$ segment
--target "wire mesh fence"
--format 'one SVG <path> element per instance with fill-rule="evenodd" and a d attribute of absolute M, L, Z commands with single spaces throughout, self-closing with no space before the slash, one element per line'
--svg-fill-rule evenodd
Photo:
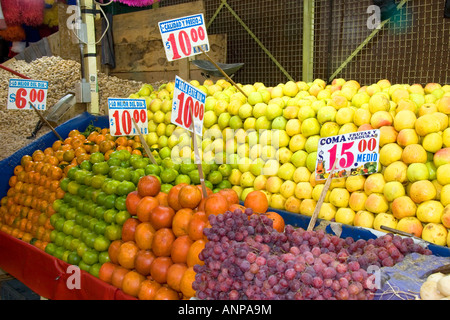
<path fill-rule="evenodd" d="M 374 13 L 367 9 L 374 4 L 374 0 L 314 0 L 313 77 L 331 81 L 332 77 L 357 80 L 363 85 L 372 84 L 381 79 L 388 79 L 393 83 L 418 83 L 425 84 L 429 82 L 450 83 L 450 19 L 444 19 L 444 0 L 402 0 L 405 4 L 393 17 L 378 30 L 368 27 L 368 21 Z M 303 16 L 304 1 L 294 0 L 275 1 L 271 0 L 204 0 L 209 34 L 227 33 L 227 63 L 244 63 L 244 67 L 234 75 L 235 82 L 246 83 L 263 82 L 267 87 L 289 80 L 302 80 Z M 161 0 L 161 6 L 165 6 L 189 2 L 193 0 Z M 373 38 L 366 40 L 374 31 Z M 361 45 L 361 50 L 354 52 Z"/>

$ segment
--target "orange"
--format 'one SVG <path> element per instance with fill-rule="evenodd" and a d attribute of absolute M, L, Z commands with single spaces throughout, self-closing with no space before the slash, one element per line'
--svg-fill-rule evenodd
<path fill-rule="evenodd" d="M 111 262 L 104 262 L 100 268 L 99 273 L 99 275 L 98 273 L 99 278 L 107 283 L 111 284 L 112 276 L 117 265 Z"/>
<path fill-rule="evenodd" d="M 225 196 L 229 204 L 229 205 L 234 204 L 239 204 L 239 197 L 236 191 L 230 188 L 224 188 L 219 191 L 219 194 L 221 194 Z"/>
<path fill-rule="evenodd" d="M 173 232 L 170 228 L 162 228 L 158 230 L 154 233 L 152 245 L 152 250 L 155 255 L 159 257 L 162 256 L 169 257 L 171 253 L 172 245 L 176 238 Z"/>
<path fill-rule="evenodd" d="M 276 212 L 272 211 L 268 211 L 270 212 L 266 212 L 266 214 L 269 218 L 273 220 L 273 228 L 278 231 L 280 232 L 284 232 L 285 222 L 282 216 Z"/>
<path fill-rule="evenodd" d="M 185 235 L 184 235 L 175 239 L 175 240 L 172 245 L 171 252 L 171 258 L 174 263 L 186 263 L 189 249 L 194 242 L 189 236 Z"/>
<path fill-rule="evenodd" d="M 198 187 L 193 185 L 186 185 L 188 186 L 183 186 L 180 190 L 178 194 L 178 201 L 181 207 L 184 208 L 189 208 L 193 209 L 197 207 L 199 204 L 202 198 L 202 193 Z"/>
<path fill-rule="evenodd" d="M 161 190 L 161 184 L 157 177 L 152 175 L 147 175 L 140 178 L 137 185 L 137 189 L 138 193 L 141 197 L 150 196 L 154 197 L 158 195 L 158 194 Z"/>
<path fill-rule="evenodd" d="M 167 281 L 167 275 L 169 267 L 173 264 L 173 263 L 170 257 L 156 257 L 153 262 L 151 266 L 151 270 L 150 274 L 152 278 L 156 281 L 161 284 L 165 284 Z"/>
<path fill-rule="evenodd" d="M 203 261 L 199 259 L 199 254 L 204 248 L 206 243 L 205 240 L 201 239 L 200 240 L 196 240 L 190 247 L 188 251 L 187 259 L 187 263 L 188 267 L 192 267 L 197 264 L 201 265 L 205 265 Z"/>
<path fill-rule="evenodd" d="M 191 265 L 184 273 L 181 279 L 180 284 L 180 289 L 184 296 L 188 297 L 189 298 L 194 297 L 196 292 L 195 291 L 192 287 L 192 284 L 195 280 L 195 276 L 196 274 Z"/>
<path fill-rule="evenodd" d="M 188 234 L 188 226 L 193 214 L 193 210 L 189 208 L 185 208 L 178 210 L 175 214 L 172 221 L 172 229 L 174 233 L 177 237 Z"/>
<path fill-rule="evenodd" d="M 125 275 L 131 271 L 121 266 L 117 266 L 114 270 L 111 277 L 111 284 L 116 287 L 120 289 L 122 288 L 122 285 Z"/>
<path fill-rule="evenodd" d="M 203 218 L 197 216 L 192 218 L 189 222 L 188 227 L 188 234 L 190 238 L 194 241 L 201 239 L 204 237 L 203 232 L 204 228 L 206 227 L 207 223 Z"/>
<path fill-rule="evenodd" d="M 121 240 L 115 240 L 113 241 L 112 241 L 108 249 L 108 254 L 112 263 L 117 264 L 119 263 L 118 258 L 119 253 L 121 245 L 125 242 Z"/>
<path fill-rule="evenodd" d="M 178 194 L 181 188 L 188 185 L 189 184 L 183 183 L 179 183 L 171 188 L 168 194 L 168 198 L 167 198 L 169 206 L 176 211 L 177 211 L 183 208 L 181 206 L 179 203 Z"/>
<path fill-rule="evenodd" d="M 123 243 L 120 247 L 120 248 L 117 259 L 118 259 L 119 264 L 125 268 L 129 269 L 133 269 L 135 266 L 135 262 L 136 256 L 139 250 L 138 246 L 132 241 L 128 241 Z"/>
<path fill-rule="evenodd" d="M 153 280 L 145 279 L 141 284 L 141 286 L 138 295 L 138 299 L 143 300 L 154 300 L 154 298 L 157 292 L 162 286 L 157 282 Z"/>
<path fill-rule="evenodd" d="M 244 205 L 246 208 L 250 208 L 256 213 L 264 213 L 267 211 L 269 206 L 267 197 L 263 192 L 258 190 L 254 190 L 247 194 L 247 195 L 244 201 Z"/>
<path fill-rule="evenodd" d="M 159 205 L 152 209 L 150 213 L 149 220 L 152 225 L 155 229 L 156 230 L 158 230 L 162 228 L 171 228 L 172 226 L 172 221 L 175 214 L 175 212 L 171 207 L 167 207 Z"/>
<path fill-rule="evenodd" d="M 156 257 L 151 250 L 140 250 L 137 254 L 135 262 L 135 270 L 141 274 L 145 276 L 149 275 L 150 273 L 150 269 L 153 262 Z"/>
<path fill-rule="evenodd" d="M 123 292 L 132 296 L 137 297 L 140 290 L 140 287 L 145 278 L 144 276 L 133 270 L 132 270 L 125 275 L 123 279 L 122 286 L 122 290 Z"/>
<path fill-rule="evenodd" d="M 150 220 L 151 211 L 159 205 L 159 204 L 158 200 L 154 197 L 150 196 L 144 196 L 139 202 L 136 209 L 136 214 L 138 218 L 141 222 L 149 222 Z"/>
<path fill-rule="evenodd" d="M 168 269 L 166 282 L 167 280 L 167 285 L 174 290 L 178 292 L 181 292 L 180 288 L 181 280 L 184 274 L 188 267 L 185 263 L 173 263 Z"/>
<path fill-rule="evenodd" d="M 133 216 L 137 215 L 136 214 L 137 206 L 139 202 L 142 198 L 138 193 L 137 191 L 133 191 L 129 193 L 126 198 L 126 207 L 129 213 Z"/>
<path fill-rule="evenodd" d="M 126 220 L 122 226 L 122 234 L 121 232 L 122 237 L 122 241 L 126 242 L 129 241 L 135 241 L 135 235 L 136 227 L 141 223 L 138 219 L 131 217 Z"/>
<path fill-rule="evenodd" d="M 136 226 L 134 238 L 135 238 L 135 242 L 139 249 L 148 250 L 146 249 L 151 249 L 152 247 L 153 238 L 155 234 L 155 230 L 150 222 L 142 222 Z"/>
<path fill-rule="evenodd" d="M 212 214 L 216 215 L 225 213 L 228 209 L 229 204 L 225 196 L 221 194 L 217 193 L 210 195 L 206 200 L 204 206 L 204 210 L 205 212 L 208 216 Z"/>
<path fill-rule="evenodd" d="M 177 292 L 172 289 L 168 288 L 169 287 L 162 286 L 156 293 L 154 299 L 155 300 L 179 300 L 179 296 Z"/>
<path fill-rule="evenodd" d="M 168 194 L 160 191 L 156 197 L 155 197 L 158 201 L 161 206 L 169 206 L 168 201 Z"/>

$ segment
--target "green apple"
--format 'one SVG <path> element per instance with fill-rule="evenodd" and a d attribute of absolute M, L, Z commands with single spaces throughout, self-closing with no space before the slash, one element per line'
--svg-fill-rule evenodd
<path fill-rule="evenodd" d="M 318 150 L 318 143 L 321 137 L 319 136 L 321 135 L 314 135 L 309 137 L 308 137 L 305 144 L 305 148 L 306 152 L 310 153 Z"/>
<path fill-rule="evenodd" d="M 290 149 L 286 147 L 281 147 L 283 148 L 278 149 L 276 155 L 276 156 L 282 164 L 286 163 L 291 161 L 291 156 L 292 158 L 293 153 Z"/>
<path fill-rule="evenodd" d="M 230 113 L 226 112 L 224 112 L 220 114 L 218 118 L 218 123 L 220 128 L 223 129 L 229 126 L 229 122 L 231 118 L 231 117 Z"/>
<path fill-rule="evenodd" d="M 336 135 L 339 133 L 340 126 L 335 122 L 325 122 L 322 126 L 320 130 L 320 136 L 323 137 L 335 136 Z"/>
<path fill-rule="evenodd" d="M 294 166 L 298 168 L 301 167 L 305 167 L 308 155 L 308 154 L 309 153 L 304 150 L 299 150 L 295 152 L 294 152 L 291 157 L 291 162 Z"/>
<path fill-rule="evenodd" d="M 313 152 L 308 154 L 306 161 L 306 165 L 308 169 L 311 172 L 315 172 L 316 163 L 317 157 L 317 152 L 315 151 Z"/>
<path fill-rule="evenodd" d="M 296 168 L 292 163 L 288 162 L 283 164 L 279 167 L 277 174 L 281 179 L 288 180 L 292 180 L 293 175 L 296 169 Z"/>
<path fill-rule="evenodd" d="M 283 117 L 287 119 L 296 119 L 298 116 L 300 108 L 297 106 L 288 106 L 283 109 Z"/>
<path fill-rule="evenodd" d="M 254 106 L 255 105 L 264 101 L 261 92 L 254 91 L 247 95 L 248 97 L 247 101 L 248 101 L 249 104 Z"/>
<path fill-rule="evenodd" d="M 271 121 L 266 118 L 268 117 L 264 116 L 260 116 L 262 117 L 257 118 L 255 122 L 255 129 L 257 130 L 270 129 L 271 127 Z"/>
<path fill-rule="evenodd" d="M 288 121 L 284 116 L 279 116 L 274 119 L 273 118 L 272 125 L 272 129 L 281 130 L 285 130 L 286 126 L 286 125 Z"/>
<path fill-rule="evenodd" d="M 256 123 L 256 118 L 252 117 L 247 117 L 249 118 L 246 118 L 243 125 L 244 125 L 244 130 L 247 131 L 253 129 L 255 129 Z"/>
<path fill-rule="evenodd" d="M 249 188 L 253 187 L 255 178 L 255 174 L 254 176 L 250 171 L 243 172 L 240 178 L 240 186 L 244 188 Z"/>
<path fill-rule="evenodd" d="M 208 96 L 205 101 L 205 112 L 208 111 L 213 111 L 216 103 L 217 99 L 216 99 L 212 96 Z"/>
<path fill-rule="evenodd" d="M 242 174 L 240 170 L 238 169 L 232 169 L 230 175 L 229 174 L 228 179 L 232 185 L 240 185 L 240 179 Z"/>
<path fill-rule="evenodd" d="M 336 117 L 337 111 L 334 107 L 330 106 L 325 106 L 321 108 L 320 108 L 317 113 L 317 120 L 318 120 L 320 124 L 331 121 L 335 121 Z"/>
<path fill-rule="evenodd" d="M 266 111 L 268 106 L 266 103 L 261 102 L 259 103 L 258 103 L 253 106 L 252 115 L 253 117 L 258 118 L 266 115 Z"/>
<path fill-rule="evenodd" d="M 238 113 L 239 117 L 243 120 L 248 118 L 252 116 L 253 111 L 253 107 L 248 103 L 245 103 L 239 108 Z"/>
<path fill-rule="evenodd" d="M 206 111 L 204 115 L 203 124 L 205 128 L 209 128 L 216 124 L 218 119 L 214 111 L 210 110 L 208 111 Z"/>

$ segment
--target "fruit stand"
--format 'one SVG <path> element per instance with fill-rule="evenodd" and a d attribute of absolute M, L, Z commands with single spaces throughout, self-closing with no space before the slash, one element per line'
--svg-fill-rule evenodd
<path fill-rule="evenodd" d="M 151 84 L 145 81 L 119 82 L 112 94 L 103 89 L 97 114 L 92 112 L 95 103 L 54 127 L 10 154 L 0 161 L 0 268 L 46 299 L 57 300 L 425 300 L 450 300 L 450 84 L 434 82 L 401 84 L 382 78 L 368 84 L 342 78 L 308 80 L 310 71 L 304 70 L 305 81 L 287 80 L 272 86 L 263 82 L 237 83 L 222 70 L 224 77 L 201 79 L 186 67 L 182 71 L 184 77 Z M 195 49 L 220 69 L 213 59 L 222 56 L 217 51 L 212 58 L 203 50 L 211 44 L 204 42 Z M 35 64 L 69 64 L 58 58 L 42 58 Z M 161 30 L 168 30 L 179 23 L 176 19 L 162 22 Z M 141 64 L 138 79 L 154 79 Z M 185 18 L 194 24 L 204 17 L 195 14 Z M 167 40 L 173 46 L 179 45 L 172 33 Z M 203 35 L 199 26 L 191 39 Z M 179 57 L 180 69 L 188 60 Z M 173 56 L 185 54 L 185 46 Z M 123 15 L 124 21 L 132 21 L 132 16 Z M 130 75 L 121 68 L 122 77 Z M 86 72 L 93 72 L 88 63 Z M 34 72 L 30 66 L 23 71 Z"/>

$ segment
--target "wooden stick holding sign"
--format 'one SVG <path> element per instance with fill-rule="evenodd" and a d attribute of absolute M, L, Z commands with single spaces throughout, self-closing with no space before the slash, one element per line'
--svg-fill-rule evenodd
<path fill-rule="evenodd" d="M 50 127 L 53 132 L 58 138 L 58 139 L 62 141 L 64 140 L 57 132 L 47 120 L 45 119 L 34 105 L 33 103 L 29 102 L 30 105 L 38 115 L 42 121 L 43 121 Z"/>
<path fill-rule="evenodd" d="M 133 123 L 135 128 L 138 133 L 140 140 L 148 156 L 154 165 L 158 163 L 156 161 L 152 154 L 150 149 L 146 142 L 145 138 L 141 133 L 139 128 L 134 118 L 135 117 L 131 117 Z"/>
<path fill-rule="evenodd" d="M 321 193 L 319 198 L 312 216 L 308 226 L 307 231 L 312 231 L 315 225 L 317 218 L 326 195 L 330 186 L 331 182 L 336 166 L 337 162 L 338 164 L 338 159 L 336 159 L 330 172 L 328 177 L 327 178 L 325 185 Z"/>
<path fill-rule="evenodd" d="M 201 48 L 201 46 L 198 47 L 200 50 L 213 65 L 226 77 L 228 81 L 234 85 L 247 99 L 248 97 L 242 89 L 229 77 L 223 69 L 219 67 L 215 61 Z"/>

